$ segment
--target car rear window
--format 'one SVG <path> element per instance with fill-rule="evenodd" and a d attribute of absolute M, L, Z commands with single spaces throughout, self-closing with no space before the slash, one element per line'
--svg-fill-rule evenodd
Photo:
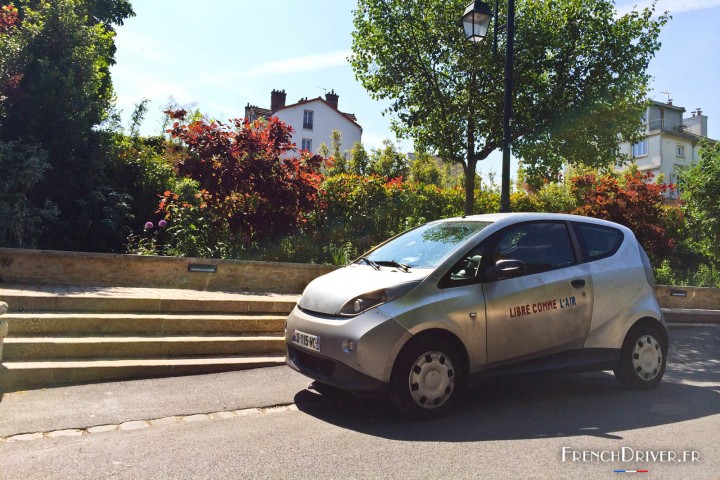
<path fill-rule="evenodd" d="M 622 231 L 611 227 L 584 223 L 575 223 L 576 231 L 580 239 L 583 250 L 584 256 L 588 261 L 593 261 L 609 257 L 615 254 L 619 248 L 624 238 Z"/>

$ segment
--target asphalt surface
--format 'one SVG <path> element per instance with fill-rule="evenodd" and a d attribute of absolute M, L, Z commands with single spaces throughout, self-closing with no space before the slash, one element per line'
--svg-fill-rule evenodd
<path fill-rule="evenodd" d="M 648 469 L 642 478 L 720 478 L 720 325 L 700 325 L 671 328 L 671 353 L 664 381 L 655 390 L 642 392 L 622 389 L 610 373 L 530 376 L 499 379 L 467 394 L 450 417 L 426 422 L 412 422 L 398 418 L 386 403 L 347 396 L 324 397 L 304 389 L 308 380 L 284 367 L 212 375 L 110 383 L 3 394 L 0 404 L 0 478 L 453 478 L 617 478 L 616 469 Z M 607 452 L 634 457 L 626 461 L 572 461 L 572 452 Z M 685 463 L 642 459 L 635 461 L 644 451 L 686 458 Z"/>

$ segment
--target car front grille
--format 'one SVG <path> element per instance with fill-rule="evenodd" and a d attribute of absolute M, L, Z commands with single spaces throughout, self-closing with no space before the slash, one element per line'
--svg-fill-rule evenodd
<path fill-rule="evenodd" d="M 325 376 L 330 377 L 334 373 L 335 367 L 335 362 L 331 360 L 308 353 L 291 345 L 288 345 L 288 352 L 293 363 L 302 370 L 306 370 Z"/>

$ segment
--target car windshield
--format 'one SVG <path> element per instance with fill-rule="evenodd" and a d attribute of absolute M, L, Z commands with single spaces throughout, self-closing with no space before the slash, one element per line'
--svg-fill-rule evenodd
<path fill-rule="evenodd" d="M 381 265 L 388 262 L 393 261 L 411 268 L 435 268 L 454 251 L 456 247 L 492 223 L 488 222 L 468 221 L 459 220 L 430 223 L 409 231 L 373 251 L 364 258 Z"/>

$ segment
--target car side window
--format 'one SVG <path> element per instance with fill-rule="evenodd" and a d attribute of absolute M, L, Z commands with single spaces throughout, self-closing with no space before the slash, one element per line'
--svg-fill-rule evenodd
<path fill-rule="evenodd" d="M 493 250 L 489 255 L 491 264 L 495 264 L 501 260 L 519 260 L 526 266 L 525 274 L 533 274 L 570 266 L 576 263 L 571 239 L 565 222 L 532 222 L 513 226 L 506 229 L 501 232 Z"/>
<path fill-rule="evenodd" d="M 605 226 L 586 223 L 575 222 L 574 226 L 582 248 L 584 256 L 588 261 L 593 261 L 609 257 L 615 254 L 622 243 L 624 236 L 622 232 L 615 228 Z"/>
<path fill-rule="evenodd" d="M 479 274 L 485 248 L 484 243 L 478 245 L 472 249 L 457 262 L 447 273 L 439 283 L 439 288 L 446 288 L 471 284 L 479 282 Z"/>

